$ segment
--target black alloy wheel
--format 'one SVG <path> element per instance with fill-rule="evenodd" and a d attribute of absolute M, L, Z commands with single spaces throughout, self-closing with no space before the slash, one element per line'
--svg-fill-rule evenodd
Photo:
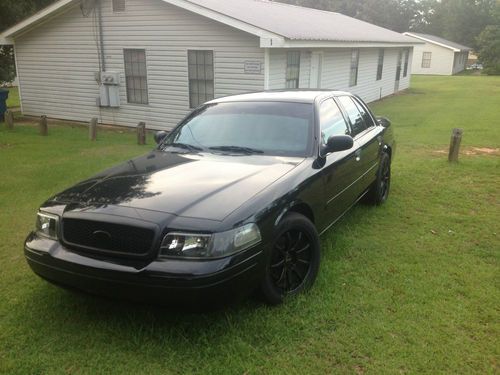
<path fill-rule="evenodd" d="M 383 154 L 387 156 L 383 159 L 383 162 L 380 174 L 381 174 L 379 183 L 380 185 L 380 203 L 384 202 L 387 198 L 389 193 L 390 183 L 390 160 L 387 154 L 385 153 Z"/>
<path fill-rule="evenodd" d="M 266 274 L 261 287 L 264 296 L 266 301 L 271 304 L 278 304 L 283 302 L 284 298 L 294 295 L 308 288 L 313 284 L 318 272 L 320 260 L 320 251 L 319 238 L 316 230 L 313 224 L 306 218 L 302 215 L 295 213 L 290 213 L 282 222 L 279 227 L 277 236 L 273 246 Z"/>
<path fill-rule="evenodd" d="M 376 181 L 374 182 L 366 195 L 365 201 L 370 204 L 379 205 L 383 203 L 387 200 L 389 193 L 390 189 L 391 175 L 391 160 L 389 155 L 385 152 L 381 153 L 379 168 L 377 175 Z"/>

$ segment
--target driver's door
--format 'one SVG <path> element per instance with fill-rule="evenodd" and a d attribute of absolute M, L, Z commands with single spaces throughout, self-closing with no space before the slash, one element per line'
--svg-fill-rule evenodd
<path fill-rule="evenodd" d="M 325 205 L 325 209 L 327 217 L 326 223 L 334 222 L 338 218 L 353 204 L 357 197 L 353 185 L 356 181 L 357 175 L 356 149 L 354 146 L 352 149 L 328 154 L 325 158 L 325 163 L 322 169 L 325 193 L 324 195 Z M 327 139 L 334 135 L 350 135 L 350 131 L 348 127 L 347 122 L 342 112 L 335 101 L 331 98 L 324 100 L 320 105 L 319 116 L 322 145 L 326 144 Z"/>

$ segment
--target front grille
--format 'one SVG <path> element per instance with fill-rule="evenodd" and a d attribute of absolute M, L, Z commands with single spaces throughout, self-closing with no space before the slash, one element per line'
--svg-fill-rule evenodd
<path fill-rule="evenodd" d="M 145 256 L 152 248 L 155 235 L 155 231 L 151 229 L 128 225 L 71 218 L 63 218 L 62 224 L 63 240 L 69 247 L 75 247 L 79 250 L 135 256 Z"/>

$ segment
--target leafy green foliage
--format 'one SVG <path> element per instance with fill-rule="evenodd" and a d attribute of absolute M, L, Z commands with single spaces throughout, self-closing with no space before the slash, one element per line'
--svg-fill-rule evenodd
<path fill-rule="evenodd" d="M 15 108 L 20 107 L 20 102 L 19 91 L 17 87 L 11 87 L 13 88 L 9 88 L 9 95 L 7 101 L 7 107 L 10 108 Z"/>
<path fill-rule="evenodd" d="M 484 67 L 484 72 L 487 74 L 491 74 L 500 75 L 500 25 L 489 25 L 484 30 L 479 36 L 477 40 L 477 43 L 479 47 L 479 60 L 483 63 Z"/>
<path fill-rule="evenodd" d="M 63 290 L 41 280 L 30 271 L 22 255 L 22 241 L 34 225 L 34 216 L 38 206 L 49 196 L 111 165 L 146 152 L 147 147 L 135 146 L 135 134 L 126 130 L 120 132 L 100 129 L 97 142 L 88 142 L 86 127 L 50 126 L 49 137 L 39 137 L 35 124 L 17 124 L 13 132 L 0 125 L 0 239 L 0 374 L 323 374 L 498 374 L 498 357 L 500 345 L 498 269 L 500 264 L 499 243 L 499 156 L 461 154 L 459 164 L 449 165 L 446 152 L 452 127 L 464 127 L 463 152 L 474 147 L 493 148 L 500 144 L 500 129 L 497 125 L 500 96 L 500 77 L 468 76 L 464 77 L 415 77 L 409 93 L 385 99 L 372 105 L 378 115 L 387 115 L 392 121 L 398 144 L 394 159 L 392 192 L 387 203 L 377 208 L 358 205 L 322 237 L 322 267 L 316 284 L 310 292 L 282 306 L 270 308 L 251 300 L 211 313 L 195 314 L 102 299 Z"/>

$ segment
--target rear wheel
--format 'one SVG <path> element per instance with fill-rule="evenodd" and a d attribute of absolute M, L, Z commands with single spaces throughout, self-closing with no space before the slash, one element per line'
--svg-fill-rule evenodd
<path fill-rule="evenodd" d="M 261 291 L 265 301 L 271 304 L 279 304 L 283 302 L 286 297 L 295 295 L 311 287 L 315 280 L 319 269 L 320 259 L 320 247 L 318 234 L 313 224 L 304 216 L 296 213 L 292 213 L 286 216 L 279 225 L 269 260 L 264 277 L 261 283 Z"/>
<path fill-rule="evenodd" d="M 366 196 L 367 203 L 375 205 L 379 205 L 383 203 L 387 200 L 389 193 L 390 188 L 391 170 L 391 163 L 390 156 L 385 152 L 381 155 L 379 167 L 376 180 L 370 188 Z"/>

